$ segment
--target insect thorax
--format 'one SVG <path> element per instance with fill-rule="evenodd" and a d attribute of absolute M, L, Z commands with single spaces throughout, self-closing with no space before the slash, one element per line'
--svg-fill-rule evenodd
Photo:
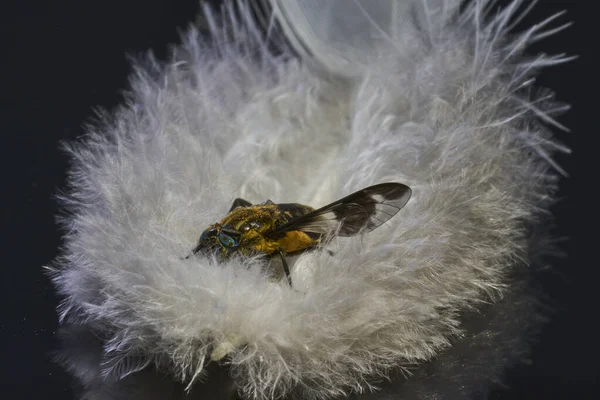
<path fill-rule="evenodd" d="M 237 208 L 231 211 L 220 223 L 221 227 L 234 230 L 238 232 L 242 235 L 241 244 L 237 251 L 243 254 L 262 253 L 270 255 L 281 249 L 280 241 L 285 245 L 285 234 L 279 236 L 275 235 L 268 235 L 279 227 L 293 219 L 308 213 L 314 209 L 311 207 L 299 204 L 266 204 Z"/>
<path fill-rule="evenodd" d="M 259 233 L 266 234 L 295 218 L 303 215 L 313 210 L 312 207 L 299 204 L 269 204 L 265 205 L 256 205 L 248 207 L 242 207 L 232 210 L 220 223 L 221 226 L 226 226 L 243 233 L 245 227 L 247 226 Z"/>

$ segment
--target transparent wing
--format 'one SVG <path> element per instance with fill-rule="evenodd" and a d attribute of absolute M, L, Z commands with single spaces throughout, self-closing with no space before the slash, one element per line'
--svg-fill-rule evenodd
<path fill-rule="evenodd" d="M 401 209 L 405 206 L 411 196 L 412 192 L 408 186 L 398 183 L 383 183 L 363 189 L 328 205 L 293 220 L 275 229 L 270 235 L 275 237 L 290 231 L 300 231 L 317 234 L 329 234 L 339 228 L 338 236 L 351 236 L 372 231 L 390 219 Z"/>

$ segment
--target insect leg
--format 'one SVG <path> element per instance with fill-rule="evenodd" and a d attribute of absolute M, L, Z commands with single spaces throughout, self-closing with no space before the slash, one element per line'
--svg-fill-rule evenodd
<path fill-rule="evenodd" d="M 284 271 L 286 275 L 287 280 L 290 286 L 291 288 L 292 286 L 292 281 L 290 272 L 289 267 L 286 260 L 284 255 L 282 251 L 278 249 L 278 253 L 282 261 Z"/>
<path fill-rule="evenodd" d="M 235 208 L 240 207 L 247 207 L 252 205 L 253 204 L 248 201 L 240 198 L 236 198 L 233 203 L 229 211 L 230 212 L 234 210 Z"/>
<path fill-rule="evenodd" d="M 183 258 L 181 259 L 188 259 L 194 255 L 200 250 L 201 246 L 199 245 L 197 245 L 192 251 L 192 252 Z"/>

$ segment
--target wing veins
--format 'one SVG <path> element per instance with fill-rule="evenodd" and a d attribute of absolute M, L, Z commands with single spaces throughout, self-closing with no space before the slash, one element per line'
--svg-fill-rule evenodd
<path fill-rule="evenodd" d="M 297 218 L 275 229 L 271 234 L 275 236 L 287 232 L 297 230 L 320 234 L 326 234 L 335 231 L 337 224 L 332 223 L 337 220 L 340 225 L 338 236 L 352 236 L 357 234 L 365 228 L 365 232 L 369 232 L 384 224 L 400 211 L 407 203 L 412 193 L 411 189 L 407 186 L 399 183 L 384 183 L 363 189 L 328 205 Z M 378 200 L 377 196 L 383 198 Z"/>

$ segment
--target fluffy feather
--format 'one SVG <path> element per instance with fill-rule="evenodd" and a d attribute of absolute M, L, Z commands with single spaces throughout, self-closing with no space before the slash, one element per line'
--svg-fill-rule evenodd
<path fill-rule="evenodd" d="M 309 400 L 368 389 L 370 377 L 431 360 L 464 332 L 459 315 L 502 297 L 511 269 L 528 256 L 527 232 L 549 205 L 557 180 L 551 156 L 559 147 L 543 123 L 559 126 L 551 117 L 557 109 L 547 94 L 538 95 L 532 90 L 533 76 L 540 68 L 566 62 L 566 56 L 524 57 L 525 46 L 554 32 L 543 23 L 515 36 L 508 35 L 522 2 L 517 0 L 496 15 L 486 16 L 494 1 L 475 0 L 458 16 L 443 8 L 426 12 L 428 24 L 402 24 L 402 34 L 381 42 L 360 76 L 336 80 L 308 67 L 286 51 L 282 56 L 272 56 L 246 11 L 238 21 L 229 10 L 226 29 L 209 13 L 212 39 L 205 41 L 192 29 L 170 63 L 161 65 L 151 60 L 137 67 L 127 104 L 89 129 L 85 140 L 68 146 L 74 161 L 70 176 L 71 190 L 62 200 L 69 213 L 63 221 L 67 231 L 64 253 L 52 268 L 54 281 L 65 298 L 60 311 L 64 324 L 85 324 L 105 338 L 98 372 L 108 379 L 121 377 L 150 363 L 171 373 L 191 386 L 204 372 L 208 354 L 223 346 L 237 384 L 248 398 L 265 399 L 294 392 Z M 392 180 L 412 187 L 413 197 L 397 217 L 364 237 L 340 238 L 332 242 L 335 257 L 324 251 L 300 255 L 291 271 L 296 290 L 268 280 L 257 262 L 233 260 L 217 267 L 202 258 L 184 259 L 205 227 L 223 217 L 237 196 L 253 201 L 297 202 L 319 207 L 369 185 Z M 415 8 L 428 2 L 415 0 Z"/>

